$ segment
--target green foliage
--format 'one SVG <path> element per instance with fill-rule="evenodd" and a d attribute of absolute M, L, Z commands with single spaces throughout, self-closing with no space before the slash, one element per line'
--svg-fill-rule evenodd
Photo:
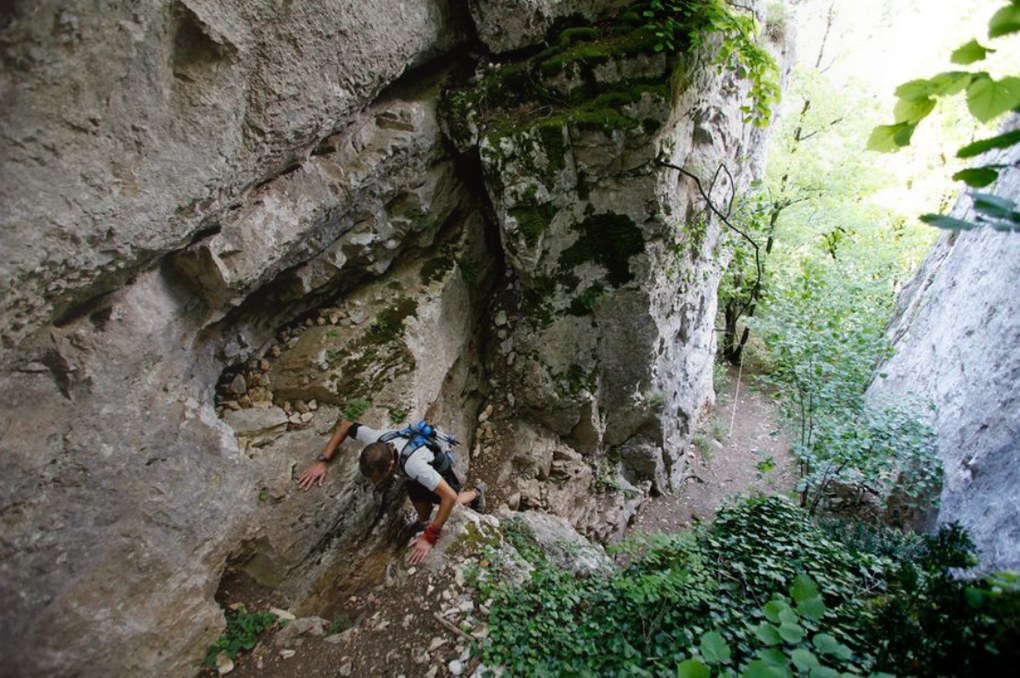
<path fill-rule="evenodd" d="M 327 635 L 335 635 L 353 627 L 353 623 L 344 615 L 340 615 L 331 623 L 327 631 Z"/>
<path fill-rule="evenodd" d="M 878 651 L 876 665 L 883 670 L 896 671 L 908 666 L 912 675 L 969 677 L 1007 675 L 1020 657 L 1016 641 L 1020 634 L 1020 589 L 1016 588 L 1017 573 L 1002 573 L 970 581 L 956 577 L 955 572 L 975 564 L 974 546 L 968 535 L 958 525 L 949 525 L 934 535 L 925 538 L 916 558 L 902 562 L 897 578 L 897 594 L 881 601 L 869 632 Z"/>
<path fill-rule="evenodd" d="M 891 352 L 883 330 L 891 299 L 891 290 L 878 283 L 853 281 L 838 264 L 829 265 L 807 264 L 797 278 L 779 283 L 767 302 L 765 314 L 753 325 L 760 331 L 773 359 L 773 371 L 761 378 L 774 386 L 798 434 L 793 447 L 800 463 L 802 504 L 814 510 L 823 505 L 832 487 L 837 484 L 854 489 L 859 502 L 867 493 L 885 498 L 894 487 L 899 487 L 911 503 L 933 497 L 941 479 L 933 430 L 919 417 L 917 404 L 909 401 L 881 406 L 865 403 L 864 392 L 872 378 L 874 365 Z"/>
<path fill-rule="evenodd" d="M 408 415 L 408 410 L 397 407 L 389 410 L 389 418 L 392 424 L 400 424 L 404 422 Z"/>
<path fill-rule="evenodd" d="M 721 71 L 725 67 L 749 81 L 752 104 L 741 109 L 745 114 L 745 122 L 752 122 L 759 127 L 767 127 L 771 119 L 773 106 L 779 102 L 778 68 L 773 58 L 758 42 L 760 29 L 752 15 L 734 12 L 735 7 L 722 0 L 652 0 L 642 14 L 648 21 L 648 29 L 654 33 L 656 40 L 655 50 L 679 51 L 685 48 L 688 52 L 706 45 L 711 36 L 721 37 L 721 47 L 713 64 Z"/>
<path fill-rule="evenodd" d="M 348 402 L 343 412 L 343 417 L 349 421 L 355 421 L 372 406 L 371 402 L 364 398 L 356 398 L 349 401 Z"/>
<path fill-rule="evenodd" d="M 536 565 L 530 580 L 521 586 L 495 585 L 482 593 L 491 598 L 490 635 L 481 645 L 485 664 L 503 666 L 512 676 L 794 676 L 884 675 L 877 670 L 904 675 L 936 675 L 917 671 L 916 659 L 949 641 L 956 666 L 982 666 L 989 675 L 1004 675 L 985 661 L 1012 647 L 994 633 L 996 623 L 1016 622 L 1018 577 L 1010 573 L 974 582 L 940 578 L 951 567 L 967 566 L 970 560 L 960 556 L 961 534 L 946 529 L 917 549 L 917 539 L 902 538 L 914 546 L 881 556 L 830 536 L 858 531 L 854 543 L 890 543 L 896 539 L 887 533 L 873 540 L 862 538 L 860 525 L 849 530 L 820 530 L 803 511 L 780 497 L 756 498 L 721 510 L 716 523 L 687 534 L 647 535 L 616 548 L 630 556 L 630 565 L 602 574 L 574 576 L 547 563 L 526 533 L 512 526 L 509 538 Z M 912 632 L 893 634 L 888 616 L 895 608 Z M 959 620 L 954 638 L 952 624 L 921 623 L 931 613 Z M 957 604 L 978 605 L 987 619 Z M 948 597 L 935 590 L 947 585 L 955 591 Z M 942 614 L 936 606 L 951 603 L 956 606 Z M 939 675 L 982 675 L 946 672 Z"/>
<path fill-rule="evenodd" d="M 240 651 L 251 651 L 256 646 L 260 634 L 274 626 L 277 620 L 276 616 L 268 612 L 250 612 L 242 605 L 236 610 L 227 610 L 226 615 L 227 624 L 223 633 L 217 641 L 208 649 L 204 665 L 211 666 L 215 665 L 217 655 L 221 652 L 225 652 L 227 657 L 234 659 Z"/>
<path fill-rule="evenodd" d="M 875 127 L 868 142 L 869 150 L 892 152 L 909 145 L 917 125 L 935 109 L 937 100 L 964 92 L 969 113 L 981 123 L 989 123 L 1010 111 L 1020 112 L 1020 77 L 1009 76 L 996 79 L 987 71 L 947 71 L 928 79 L 913 80 L 896 89 L 898 100 L 894 110 L 894 124 Z M 981 225 L 988 225 L 999 230 L 1020 231 L 1020 213 L 1015 202 L 979 193 L 971 193 L 977 215 L 974 222 L 929 213 L 920 218 L 926 223 L 942 228 L 965 230 Z M 1020 1 L 1009 0 L 989 21 L 989 38 L 996 38 L 1020 32 Z M 957 172 L 953 178 L 975 188 L 984 187 L 994 182 L 1003 170 L 1019 167 L 1016 162 L 987 164 Z M 958 158 L 971 158 L 992 149 L 1008 148 L 1020 142 L 1020 136 L 1014 131 L 969 144 L 958 151 Z M 972 40 L 954 51 L 951 56 L 952 63 L 965 66 L 985 61 L 996 50 L 985 47 L 976 40 Z"/>
<path fill-rule="evenodd" d="M 622 547 L 636 556 L 630 566 L 607 575 L 582 578 L 539 564 L 530 582 L 520 588 L 504 587 L 492 593 L 491 636 L 483 645 L 485 663 L 504 665 L 515 675 L 639 675 L 709 675 L 716 670 L 752 670 L 759 651 L 768 648 L 759 635 L 771 636 L 767 615 L 776 612 L 775 630 L 784 649 L 823 654 L 808 643 L 817 642 L 829 649 L 855 641 L 859 615 L 867 611 L 856 598 L 870 587 L 875 574 L 892 568 L 870 555 L 851 559 L 839 544 L 825 538 L 791 503 L 778 498 L 758 499 L 722 511 L 716 525 L 693 534 L 653 535 Z M 832 640 L 817 635 L 824 628 Z"/>

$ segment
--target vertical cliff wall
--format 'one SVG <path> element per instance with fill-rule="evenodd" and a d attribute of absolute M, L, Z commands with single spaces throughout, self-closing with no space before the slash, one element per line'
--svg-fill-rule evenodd
<path fill-rule="evenodd" d="M 978 544 L 983 565 L 993 568 L 1020 568 L 1020 345 L 1020 306 L 1016 282 L 1020 277 L 1020 235 L 987 230 L 944 233 L 933 247 L 919 272 L 900 296 L 897 314 L 890 328 L 897 354 L 881 369 L 889 376 L 874 383 L 868 394 L 873 398 L 915 392 L 934 404 L 941 460 L 946 471 L 938 516 L 940 524 L 955 521 L 967 528 Z M 989 191 L 1012 200 L 1020 199 L 1020 176 L 1007 170 Z M 973 218 L 970 198 L 961 197 L 951 214 L 964 219 Z M 998 162 L 1011 163 L 1020 158 L 1020 150 L 1014 148 Z"/>
<path fill-rule="evenodd" d="M 338 416 L 355 411 L 379 426 L 427 413 L 483 455 L 470 460 L 473 472 L 501 484 L 517 506 L 555 508 L 580 527 L 604 536 L 620 529 L 650 483 L 667 490 L 684 474 L 676 457 L 699 410 L 709 403 L 718 224 L 686 243 L 678 226 L 701 211 L 689 182 L 656 162 L 663 159 L 707 177 L 724 163 L 734 174 L 725 196 L 753 177 L 760 137 L 741 121 L 744 84 L 710 66 L 712 45 L 685 57 L 657 55 L 644 43 L 621 59 L 566 53 L 558 72 L 530 59 L 564 37 L 558 26 L 581 27 L 579 48 L 597 46 L 623 3 L 419 0 L 367 3 L 328 0 L 308 7 L 265 0 L 66 3 L 15 3 L 0 17 L 3 246 L 0 250 L 0 634 L 5 672 L 46 676 L 191 675 L 224 624 L 215 595 L 225 572 L 240 572 L 282 593 L 299 610 L 328 615 L 341 596 L 376 577 L 399 546 L 399 483 L 377 488 L 359 477 L 351 448 L 333 465 L 324 487 L 297 493 L 293 479 L 320 450 Z M 578 98 L 558 120 L 521 98 L 500 120 L 461 118 L 441 92 L 478 91 L 499 62 L 535 65 L 543 86 Z M 581 116 L 601 88 L 622 94 L 600 107 L 602 118 Z M 475 128 L 468 140 L 450 130 L 464 120 Z"/>

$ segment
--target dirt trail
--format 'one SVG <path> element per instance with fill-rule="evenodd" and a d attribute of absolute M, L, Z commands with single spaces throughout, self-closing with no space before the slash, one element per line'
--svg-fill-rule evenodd
<path fill-rule="evenodd" d="M 746 495 L 755 491 L 774 493 L 791 490 L 796 486 L 797 477 L 794 459 L 789 450 L 789 436 L 779 428 L 779 407 L 763 390 L 753 377 L 745 372 L 738 381 L 738 371 L 732 368 L 728 371 L 727 387 L 718 394 L 715 412 L 699 433 L 686 453 L 690 467 L 681 491 L 672 496 L 657 497 L 644 504 L 628 528 L 627 536 L 657 531 L 672 532 L 684 529 L 697 521 L 707 522 L 713 519 L 716 511 L 728 497 L 739 494 Z M 764 470 L 769 461 L 773 466 L 770 470 Z M 735 424 L 730 435 L 731 420 Z"/>

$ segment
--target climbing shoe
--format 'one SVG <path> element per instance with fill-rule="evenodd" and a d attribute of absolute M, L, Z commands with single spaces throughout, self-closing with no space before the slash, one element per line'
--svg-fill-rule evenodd
<path fill-rule="evenodd" d="M 470 507 L 477 512 L 481 513 L 485 512 L 486 503 L 485 499 L 486 485 L 484 482 L 480 481 L 475 484 L 474 488 L 477 493 L 477 497 L 470 502 Z"/>

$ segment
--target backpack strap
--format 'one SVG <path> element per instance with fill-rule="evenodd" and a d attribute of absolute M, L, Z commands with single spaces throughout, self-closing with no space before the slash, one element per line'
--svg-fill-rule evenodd
<path fill-rule="evenodd" d="M 414 427 L 409 427 L 398 431 L 390 431 L 379 438 L 378 442 L 388 443 L 399 437 L 407 441 L 398 455 L 397 468 L 402 476 L 408 477 L 405 468 L 407 462 L 413 453 L 422 447 L 427 447 L 433 454 L 433 459 L 430 464 L 438 473 L 443 474 L 452 467 L 453 462 L 452 455 L 433 440 L 426 437 Z"/>

